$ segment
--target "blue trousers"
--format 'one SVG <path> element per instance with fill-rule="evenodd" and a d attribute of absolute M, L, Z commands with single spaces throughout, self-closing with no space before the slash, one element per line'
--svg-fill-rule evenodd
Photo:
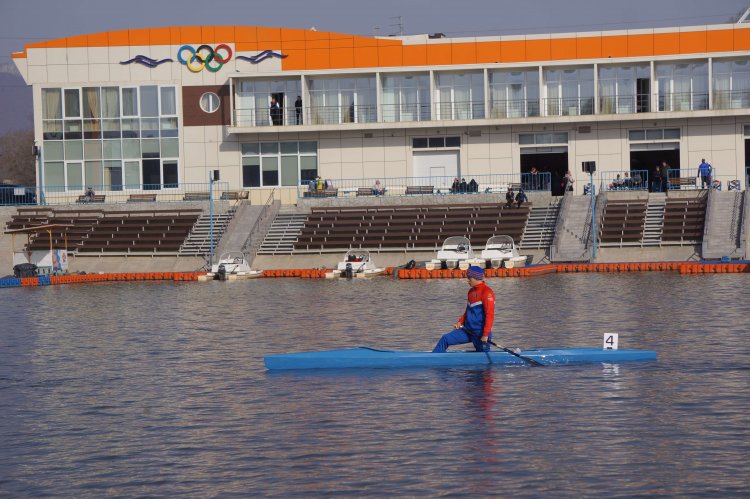
<path fill-rule="evenodd" d="M 491 339 L 491 333 L 488 338 L 488 342 L 486 348 L 481 341 L 481 334 L 473 334 L 463 328 L 459 328 L 443 335 L 434 348 L 432 353 L 442 353 L 446 352 L 449 346 L 469 343 L 473 344 L 477 352 L 490 351 L 489 342 Z"/>

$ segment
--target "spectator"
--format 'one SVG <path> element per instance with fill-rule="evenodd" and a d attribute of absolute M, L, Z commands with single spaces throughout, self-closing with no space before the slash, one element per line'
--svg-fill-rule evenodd
<path fill-rule="evenodd" d="M 273 126 L 278 126 L 282 124 L 282 118 L 281 109 L 275 97 L 271 97 L 270 111 L 270 115 Z"/>
<path fill-rule="evenodd" d="M 463 193 L 467 192 L 467 184 L 465 180 L 465 178 L 462 178 L 460 183 L 459 186 L 459 192 Z"/>
<path fill-rule="evenodd" d="M 665 192 L 669 189 L 669 171 L 671 168 L 669 164 L 663 160 L 661 168 L 661 177 L 662 191 Z"/>
<path fill-rule="evenodd" d="M 506 202 L 505 207 L 510 209 L 513 205 L 514 199 L 514 192 L 512 187 L 509 187 L 507 192 L 506 195 Z"/>
<path fill-rule="evenodd" d="M 315 192 L 316 188 L 317 190 L 317 185 L 315 180 L 313 179 L 308 182 L 308 192 Z"/>
<path fill-rule="evenodd" d="M 385 191 L 385 189 L 381 186 L 380 179 L 376 180 L 372 188 L 372 194 L 376 196 L 383 195 Z"/>
<path fill-rule="evenodd" d="M 711 178 L 712 166 L 703 158 L 700 165 L 698 167 L 698 174 L 700 178 L 701 184 L 701 188 L 705 189 L 708 184 L 709 188 L 711 185 Z"/>
<path fill-rule="evenodd" d="M 651 184 L 651 192 L 662 192 L 662 174 L 661 165 L 657 165 L 654 170 L 653 177 Z"/>
<path fill-rule="evenodd" d="M 468 186 L 468 191 L 471 192 L 478 192 L 478 183 L 472 178 L 469 183 Z"/>
<path fill-rule="evenodd" d="M 333 189 L 333 184 L 332 180 L 328 179 L 326 179 L 325 182 L 325 189 Z"/>
<path fill-rule="evenodd" d="M 459 181 L 457 177 L 455 177 L 452 185 L 450 191 L 452 193 L 457 193 L 459 189 Z"/>
<path fill-rule="evenodd" d="M 83 203 L 93 203 L 95 199 L 95 193 L 92 187 L 88 187 L 84 195 Z"/>
<path fill-rule="evenodd" d="M 541 190 L 541 183 L 539 173 L 536 167 L 532 167 L 530 173 L 530 179 L 529 186 L 531 190 Z"/>
<path fill-rule="evenodd" d="M 524 191 L 521 187 L 515 197 L 516 207 L 516 208 L 520 208 L 522 204 L 523 203 L 528 201 L 528 200 L 527 196 Z"/>
<path fill-rule="evenodd" d="M 643 187 L 643 179 L 639 172 L 636 171 L 632 177 L 632 184 L 633 188 L 639 189 Z"/>
<path fill-rule="evenodd" d="M 622 188 L 627 190 L 628 189 L 632 188 L 632 180 L 630 177 L 629 172 L 624 172 L 624 177 L 622 183 Z"/>
<path fill-rule="evenodd" d="M 609 184 L 608 188 L 611 190 L 618 190 L 622 188 L 623 186 L 623 181 L 620 174 L 617 174 L 615 179 Z"/>
<path fill-rule="evenodd" d="M 321 177 L 317 175 L 316 180 L 317 191 L 322 191 L 324 187 L 323 181 Z"/>
<path fill-rule="evenodd" d="M 568 170 L 565 175 L 563 181 L 563 186 L 565 191 L 573 191 L 573 185 L 575 181 L 572 174 L 570 170 Z"/>
<path fill-rule="evenodd" d="M 296 124 L 300 126 L 303 122 L 302 111 L 302 101 L 301 96 L 298 96 L 295 102 L 295 106 Z"/>

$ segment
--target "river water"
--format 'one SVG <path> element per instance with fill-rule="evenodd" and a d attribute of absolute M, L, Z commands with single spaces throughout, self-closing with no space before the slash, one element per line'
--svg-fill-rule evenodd
<path fill-rule="evenodd" d="M 650 363 L 533 368 L 350 370 L 271 374 L 262 367 L 264 354 L 366 345 L 381 348 L 428 350 L 461 314 L 468 285 L 463 280 L 397 281 L 389 279 L 338 281 L 286 279 L 201 284 L 164 282 L 110 283 L 2 290 L 0 349 L 0 495 L 11 497 L 63 496 L 68 497 L 137 496 L 225 497 L 404 496 L 608 497 L 644 495 L 746 497 L 750 491 L 750 351 L 748 347 L 747 277 L 743 274 L 684 276 L 671 273 L 558 275 L 520 279 L 488 279 L 497 295 L 496 341 L 511 346 L 600 346 L 604 332 L 619 332 L 620 348 L 656 349 L 660 360 Z"/>

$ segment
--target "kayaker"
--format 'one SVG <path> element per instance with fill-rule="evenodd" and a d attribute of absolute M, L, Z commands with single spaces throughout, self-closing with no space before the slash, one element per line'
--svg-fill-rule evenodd
<path fill-rule="evenodd" d="M 491 332 L 494 319 L 495 296 L 493 291 L 484 281 L 484 269 L 477 266 L 470 266 L 467 272 L 467 278 L 471 288 L 468 293 L 467 305 L 464 313 L 454 325 L 454 330 L 443 335 L 433 350 L 433 353 L 444 353 L 449 346 L 469 343 L 473 343 L 477 352 L 486 352 L 490 350 Z"/>

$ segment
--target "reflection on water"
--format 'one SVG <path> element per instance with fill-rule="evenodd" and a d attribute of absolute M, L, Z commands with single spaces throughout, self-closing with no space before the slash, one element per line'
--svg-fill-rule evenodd
<path fill-rule="evenodd" d="M 354 370 L 267 373 L 261 362 L 264 354 L 367 345 L 382 348 L 429 350 L 462 312 L 467 285 L 461 280 L 427 281 L 349 281 L 264 280 L 201 284 L 152 282 L 7 290 L 3 292 L 4 323 L 0 340 L 0 491 L 10 496 L 213 495 L 329 496 L 448 495 L 497 496 L 706 495 L 739 496 L 748 491 L 750 440 L 750 354 L 745 347 L 747 325 L 743 275 L 680 276 L 672 274 L 597 275 L 585 274 L 526 279 L 489 279 L 497 297 L 496 339 L 509 346 L 600 346 L 604 332 L 619 332 L 621 348 L 657 349 L 658 363 L 533 368 Z M 707 300 L 706 289 L 723 299 Z"/>

